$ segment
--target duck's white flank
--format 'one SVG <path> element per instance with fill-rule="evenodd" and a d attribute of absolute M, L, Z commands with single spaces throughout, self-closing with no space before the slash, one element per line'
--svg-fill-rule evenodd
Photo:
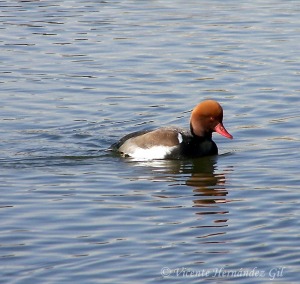
<path fill-rule="evenodd" d="M 141 148 L 136 148 L 130 153 L 128 153 L 129 156 L 135 159 L 144 160 L 148 160 L 163 159 L 167 156 L 166 155 L 170 154 L 173 149 L 177 147 L 175 146 L 171 147 L 167 146 L 153 146 L 153 147 L 145 149 Z"/>

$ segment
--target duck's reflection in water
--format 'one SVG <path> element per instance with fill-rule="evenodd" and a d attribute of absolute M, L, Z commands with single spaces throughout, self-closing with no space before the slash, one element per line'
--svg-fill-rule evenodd
<path fill-rule="evenodd" d="M 192 160 L 181 161 L 163 160 L 140 162 L 139 161 L 138 166 L 145 166 L 150 168 L 151 176 L 143 177 L 141 178 L 153 181 L 162 181 L 169 182 L 170 187 L 171 186 L 185 185 L 192 189 L 193 195 L 195 198 L 193 199 L 194 207 L 210 207 L 215 204 L 224 203 L 229 202 L 226 198 L 228 192 L 226 189 L 226 178 L 225 174 L 233 170 L 231 169 L 227 169 L 222 172 L 217 168 L 217 164 L 218 156 L 211 156 Z M 163 198 L 168 198 L 168 193 L 164 191 L 165 195 L 159 195 Z M 180 193 L 184 195 L 184 192 Z"/>
<path fill-rule="evenodd" d="M 229 201 L 226 198 L 228 192 L 225 186 L 225 173 L 215 173 L 216 167 L 217 157 L 209 157 L 204 159 L 200 159 L 193 161 L 193 167 L 192 165 L 191 175 L 186 181 L 186 185 L 193 188 L 194 196 L 200 198 L 196 198 L 193 200 L 194 206 L 202 207 L 219 203 L 225 203 Z"/>
<path fill-rule="evenodd" d="M 193 207 L 197 208 L 195 213 L 197 217 L 196 225 L 192 228 L 198 232 L 196 238 L 200 241 L 198 242 L 206 245 L 205 247 L 197 247 L 197 251 L 194 252 L 198 254 L 208 253 L 227 254 L 228 252 L 224 250 L 224 246 L 220 247 L 216 247 L 217 244 L 223 244 L 227 242 L 226 237 L 221 237 L 226 235 L 228 224 L 228 207 L 223 204 L 229 202 L 227 197 L 228 191 L 226 188 L 226 177 L 224 172 L 217 171 L 217 157 L 208 157 L 208 158 L 196 160 L 193 163 L 192 169 L 190 177 L 186 181 L 186 185 L 192 188 L 194 198 L 193 199 Z M 213 247 L 207 245 L 213 244 Z M 228 168 L 225 172 L 229 172 Z"/>
<path fill-rule="evenodd" d="M 230 168 L 221 170 L 217 164 L 219 156 L 212 156 L 193 160 L 183 161 L 157 161 L 143 164 L 151 167 L 151 181 L 167 181 L 170 187 L 174 188 L 178 187 L 178 191 L 170 190 L 164 190 L 157 194 L 157 192 L 152 195 L 156 198 L 173 200 L 170 205 L 163 208 L 178 208 L 178 218 L 183 220 L 177 222 L 184 225 L 184 215 L 189 219 L 184 230 L 192 230 L 195 237 L 200 243 L 207 244 L 220 244 L 226 242 L 226 238 L 221 235 L 226 235 L 228 224 L 228 206 L 225 204 L 229 202 L 228 195 L 228 191 L 226 188 L 226 175 L 230 173 L 234 169 Z M 196 253 L 227 253 L 222 249 L 215 247 L 206 247 L 198 247 Z M 181 209 L 187 209 L 188 207 L 192 209 L 187 212 L 193 212 L 195 218 L 191 219 L 187 217 L 185 212 L 180 212 Z M 186 187 L 191 190 L 187 191 L 183 188 Z M 191 205 L 188 205 L 190 199 Z"/>

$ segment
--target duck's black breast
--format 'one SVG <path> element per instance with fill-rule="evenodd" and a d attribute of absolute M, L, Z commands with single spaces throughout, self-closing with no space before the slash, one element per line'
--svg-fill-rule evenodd
<path fill-rule="evenodd" d="M 218 153 L 218 149 L 216 144 L 211 138 L 199 137 L 198 137 L 190 135 L 188 136 L 183 136 L 183 141 L 180 145 L 180 147 L 178 150 L 178 155 L 182 158 L 195 158 L 212 155 L 217 155 Z"/>

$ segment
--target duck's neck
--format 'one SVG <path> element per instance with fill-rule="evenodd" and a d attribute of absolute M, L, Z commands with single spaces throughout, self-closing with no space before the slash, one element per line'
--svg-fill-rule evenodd
<path fill-rule="evenodd" d="M 212 133 L 210 132 L 206 132 L 202 129 L 200 128 L 194 129 L 191 123 L 190 126 L 190 130 L 193 137 L 198 140 L 212 140 Z"/>

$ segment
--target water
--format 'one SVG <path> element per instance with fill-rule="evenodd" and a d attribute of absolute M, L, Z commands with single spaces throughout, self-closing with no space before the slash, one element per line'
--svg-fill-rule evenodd
<path fill-rule="evenodd" d="M 1 133 L 0 139 L 1 195 L 0 267 L 1 283 L 182 283 L 219 282 L 258 283 L 298 283 L 300 251 L 299 246 L 299 111 L 299 23 L 300 4 L 296 1 L 171 1 L 123 1 L 21 1 L 0 1 L 1 53 L 0 57 Z M 214 139 L 219 146 L 220 156 L 194 160 L 137 162 L 121 158 L 104 151 L 126 133 L 142 129 L 168 125 L 187 126 L 191 109 L 200 101 L 209 98 L 217 99 L 224 108 L 224 124 L 235 139 L 231 141 L 214 134 Z"/>

